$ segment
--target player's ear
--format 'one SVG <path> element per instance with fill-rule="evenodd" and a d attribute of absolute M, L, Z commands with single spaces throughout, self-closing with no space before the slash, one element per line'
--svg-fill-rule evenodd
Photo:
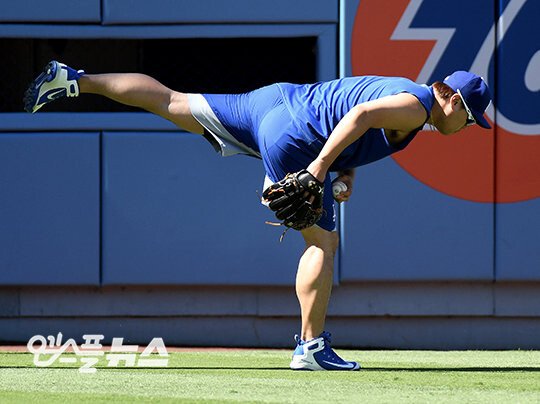
<path fill-rule="evenodd" d="M 459 94 L 456 93 L 451 96 L 450 100 L 449 100 L 451 104 L 453 109 L 459 109 L 462 103 L 461 96 L 460 98 Z"/>

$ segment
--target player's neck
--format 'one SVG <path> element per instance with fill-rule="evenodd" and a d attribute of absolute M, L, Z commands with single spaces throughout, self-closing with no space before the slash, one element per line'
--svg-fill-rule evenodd
<path fill-rule="evenodd" d="M 431 111 L 430 116 L 427 123 L 431 125 L 438 130 L 437 122 L 441 122 L 445 115 L 444 111 L 444 107 L 448 101 L 442 97 L 437 91 L 434 91 L 435 102 L 433 104 Z"/>

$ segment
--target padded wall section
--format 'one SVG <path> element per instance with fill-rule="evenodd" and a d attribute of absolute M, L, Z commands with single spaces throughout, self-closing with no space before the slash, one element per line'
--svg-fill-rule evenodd
<path fill-rule="evenodd" d="M 355 189 L 353 196 L 346 206 L 345 234 L 341 273 L 341 281 L 388 280 L 394 281 L 457 280 L 493 280 L 493 205 L 462 201 L 437 192 L 418 182 L 405 172 L 390 158 L 377 163 L 357 169 Z"/>
<path fill-rule="evenodd" d="M 22 1 L 12 0 L 3 0 L 1 5 L 0 22 L 100 22 L 101 18 L 101 0 L 70 0 L 69 2 L 57 0 L 39 1 L 41 0 L 26 0 Z"/>
<path fill-rule="evenodd" d="M 375 165 L 358 169 L 354 198 L 346 205 L 344 254 L 341 281 L 379 280 L 415 281 L 436 280 L 494 280 L 494 247 L 495 149 L 494 132 L 473 126 L 454 136 L 445 136 L 429 131 L 420 132 L 407 149 Z M 456 0 L 450 9 L 446 0 L 381 2 L 377 0 L 351 0 L 346 3 L 346 15 L 341 39 L 345 45 L 345 71 L 356 75 L 373 74 L 408 77 L 416 82 L 429 84 L 442 80 L 454 70 L 469 70 L 481 75 L 494 87 L 492 59 L 495 40 L 495 3 L 491 0 L 472 1 Z"/>
<path fill-rule="evenodd" d="M 0 133 L 0 285 L 99 285 L 99 133 L 94 133 Z"/>
<path fill-rule="evenodd" d="M 143 0 L 103 0 L 104 13 L 103 20 L 105 24 L 156 23 L 194 23 L 213 22 L 236 23 L 244 22 L 248 23 L 267 22 L 338 22 L 338 0 L 275 0 L 271 2 L 256 2 L 249 0 L 235 0 L 231 1 L 213 0 L 155 0 L 151 2 Z"/>
<path fill-rule="evenodd" d="M 496 279 L 500 281 L 514 281 L 519 280 L 540 281 L 540 199 L 530 201 L 510 204 L 501 204 L 497 206 L 496 215 L 497 220 L 496 257 Z"/>
<path fill-rule="evenodd" d="M 497 280 L 540 280 L 540 114 L 540 53 L 539 49 L 540 37 L 540 26 L 537 22 L 537 17 L 540 13 L 540 1 L 514 2 L 500 0 L 501 17 L 506 21 L 500 32 L 504 34 L 498 48 L 497 70 L 496 159 L 496 198 L 499 203 L 496 209 L 496 250 L 497 254 L 496 269 Z"/>
<path fill-rule="evenodd" d="M 298 261 L 303 245 L 300 236 L 291 230 L 280 244 L 279 237 L 284 228 L 266 225 L 264 220 L 273 220 L 273 214 L 259 202 L 264 173 L 260 160 L 245 156 L 221 157 L 214 152 L 209 144 L 200 137 L 179 132 L 174 134 L 152 133 L 105 133 L 103 144 L 104 177 L 103 190 L 103 284 L 180 284 L 293 285 Z"/>

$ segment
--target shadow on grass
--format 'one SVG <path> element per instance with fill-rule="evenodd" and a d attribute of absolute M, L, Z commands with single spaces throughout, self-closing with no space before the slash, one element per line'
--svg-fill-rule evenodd
<path fill-rule="evenodd" d="M 364 371 L 373 371 L 404 372 L 540 372 L 540 367 L 444 367 L 418 368 L 396 367 L 370 367 L 361 369 Z"/>
<path fill-rule="evenodd" d="M 100 370 L 136 370 L 140 371 L 149 370 L 165 370 L 163 371 L 172 370 L 291 370 L 287 367 L 262 367 L 232 366 L 227 367 L 215 366 L 178 366 L 156 367 L 125 367 L 121 366 L 115 367 L 99 366 L 91 367 Z M 29 365 L 0 365 L 0 369 L 39 369 L 43 370 L 56 369 L 63 369 L 76 370 L 80 367 L 74 366 L 58 366 L 40 367 Z"/>
<path fill-rule="evenodd" d="M 420 368 L 404 367 L 366 367 L 359 370 L 363 372 L 456 372 L 540 372 L 540 367 L 424 367 Z M 114 367 L 98 366 L 94 369 L 103 370 L 137 370 L 141 371 L 148 370 L 161 370 L 165 371 L 170 370 L 252 370 L 274 371 L 278 370 L 289 371 L 289 367 L 258 367 L 236 366 L 179 366 L 157 367 Z M 0 365 L 0 369 L 17 369 L 30 368 L 47 370 L 50 369 L 64 369 L 75 370 L 79 367 L 67 366 L 61 366 L 43 367 L 16 365 Z"/>

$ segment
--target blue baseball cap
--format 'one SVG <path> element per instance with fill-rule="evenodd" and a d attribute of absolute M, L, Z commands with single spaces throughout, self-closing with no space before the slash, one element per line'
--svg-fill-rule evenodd
<path fill-rule="evenodd" d="M 484 128 L 492 128 L 484 117 L 485 111 L 489 105 L 492 99 L 490 91 L 483 79 L 481 77 L 466 71 L 456 71 L 442 81 L 457 92 L 461 97 L 466 110 L 471 113 L 477 124 Z"/>

